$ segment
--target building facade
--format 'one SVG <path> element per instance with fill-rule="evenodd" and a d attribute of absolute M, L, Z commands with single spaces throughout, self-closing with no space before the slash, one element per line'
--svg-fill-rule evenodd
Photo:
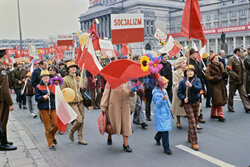
<path fill-rule="evenodd" d="M 167 34 L 173 34 L 173 35 L 177 41 L 181 42 L 182 45 L 187 45 L 186 39 L 175 35 L 180 32 L 181 26 L 182 15 L 185 3 L 185 0 L 156 0 L 158 1 L 144 0 L 90 0 L 90 5 L 88 10 L 80 15 L 79 19 L 82 30 L 87 32 L 91 24 L 96 17 L 101 21 L 97 26 L 98 31 L 101 38 L 107 37 L 108 38 L 112 38 L 110 20 L 111 14 L 132 13 L 144 13 L 144 42 L 136 43 L 131 43 L 130 46 L 134 54 L 143 54 L 147 50 L 158 50 L 162 47 L 154 36 L 156 29 L 160 29 Z M 212 50 L 217 53 L 221 48 L 222 44 L 221 39 L 221 35 L 222 31 L 225 32 L 226 39 L 224 45 L 228 54 L 232 54 L 233 48 L 238 47 L 245 47 L 250 44 L 250 4 L 248 0 L 200 0 L 199 2 L 201 9 L 201 20 L 206 37 L 208 41 L 206 47 L 207 51 Z M 201 41 L 195 40 L 197 47 L 201 45 Z M 118 52 L 120 51 L 120 45 L 115 45 Z"/>

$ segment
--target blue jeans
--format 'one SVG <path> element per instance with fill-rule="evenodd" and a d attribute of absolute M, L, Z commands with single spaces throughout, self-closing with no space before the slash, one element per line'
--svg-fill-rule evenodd
<path fill-rule="evenodd" d="M 21 95 L 21 89 L 17 89 L 17 99 L 18 103 L 23 105 L 26 106 L 26 96 L 25 91 L 23 95 Z"/>
<path fill-rule="evenodd" d="M 165 152 L 166 151 L 170 151 L 169 144 L 169 135 L 168 131 L 158 131 L 155 136 L 155 140 L 158 141 L 160 141 L 162 138 L 162 144 Z"/>

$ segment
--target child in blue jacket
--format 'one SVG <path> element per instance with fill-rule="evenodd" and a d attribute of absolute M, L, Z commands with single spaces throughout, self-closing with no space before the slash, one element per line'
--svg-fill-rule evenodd
<path fill-rule="evenodd" d="M 166 89 L 168 84 L 168 80 L 164 77 L 162 77 L 162 82 L 156 84 L 156 86 L 153 90 L 152 95 L 153 93 L 153 103 L 155 104 L 154 109 L 155 128 L 157 132 L 154 138 L 155 138 L 156 142 L 157 145 L 161 145 L 160 139 L 161 140 L 162 138 L 163 149 L 164 147 L 164 153 L 169 154 L 169 155 L 173 153 L 172 152 L 170 149 L 169 144 L 169 135 L 168 131 L 170 131 L 172 130 L 171 123 L 171 114 L 172 106 L 169 99 L 168 95 L 165 89 Z M 161 92 L 161 87 L 163 87 L 163 89 L 165 96 L 164 96 L 162 90 Z"/>

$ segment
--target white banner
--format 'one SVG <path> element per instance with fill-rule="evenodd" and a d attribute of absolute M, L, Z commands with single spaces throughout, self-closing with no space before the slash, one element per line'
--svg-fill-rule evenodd
<path fill-rule="evenodd" d="M 144 14 L 139 13 L 137 14 L 112 14 L 111 17 L 111 28 L 112 30 L 123 29 L 129 29 L 140 28 L 144 28 Z"/>

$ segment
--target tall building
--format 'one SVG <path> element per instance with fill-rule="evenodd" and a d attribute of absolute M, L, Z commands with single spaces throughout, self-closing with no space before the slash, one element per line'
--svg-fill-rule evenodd
<path fill-rule="evenodd" d="M 183 9 L 185 4 L 185 0 L 159 0 L 155 1 L 149 0 L 89 0 L 89 6 L 88 10 L 80 15 L 79 19 L 82 31 L 88 31 L 93 20 L 93 19 L 97 18 L 101 21 L 97 26 L 98 31 L 101 38 L 107 37 L 112 39 L 111 32 L 110 18 L 111 14 L 132 13 L 144 13 L 144 42 L 129 44 L 134 54 L 143 54 L 147 50 L 158 50 L 162 47 L 157 39 L 154 38 L 155 29 L 160 29 L 167 34 L 172 34 L 181 44 L 186 45 L 187 43 L 185 38 L 178 37 L 178 33 L 180 32 Z M 201 8 L 201 19 L 205 34 L 205 35 L 208 40 L 206 47 L 207 51 L 210 50 L 217 52 L 221 49 L 221 34 L 224 30 L 226 38 L 224 48 L 226 48 L 228 54 L 232 54 L 233 48 L 241 46 L 245 47 L 250 44 L 250 5 L 248 0 L 198 0 Z M 117 44 L 116 48 L 119 52 L 121 46 Z M 199 47 L 201 43 L 196 39 L 195 41 Z"/>

